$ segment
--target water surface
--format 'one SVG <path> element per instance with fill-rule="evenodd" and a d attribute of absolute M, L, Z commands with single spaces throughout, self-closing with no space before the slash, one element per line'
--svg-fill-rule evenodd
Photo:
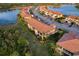
<path fill-rule="evenodd" d="M 64 14 L 65 15 L 70 15 L 79 16 L 79 9 L 76 8 L 75 5 L 62 5 L 61 7 L 57 8 L 56 8 L 49 6 L 48 9 L 60 12 Z"/>
<path fill-rule="evenodd" d="M 17 15 L 19 14 L 19 10 L 14 10 L 10 11 L 0 12 L 0 25 L 2 25 L 13 24 L 17 22 L 17 18 L 18 16 Z"/>

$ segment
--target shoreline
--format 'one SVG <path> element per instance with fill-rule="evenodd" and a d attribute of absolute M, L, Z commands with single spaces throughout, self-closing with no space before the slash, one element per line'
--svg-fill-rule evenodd
<path fill-rule="evenodd" d="M 17 26 L 18 22 L 17 22 L 13 24 L 1 25 L 0 24 L 0 29 L 8 29 L 15 28 Z"/>
<path fill-rule="evenodd" d="M 0 13 L 12 11 L 17 10 L 19 10 L 19 8 L 11 8 L 9 9 L 0 9 Z"/>

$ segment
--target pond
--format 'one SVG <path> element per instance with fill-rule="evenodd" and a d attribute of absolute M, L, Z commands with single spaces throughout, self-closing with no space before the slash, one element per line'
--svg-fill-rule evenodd
<path fill-rule="evenodd" d="M 79 16 L 79 9 L 76 8 L 75 5 L 69 5 L 65 4 L 67 5 L 62 5 L 61 7 L 57 8 L 49 6 L 48 9 L 51 10 L 57 11 L 63 13 L 65 15 L 70 15 Z"/>
<path fill-rule="evenodd" d="M 0 12 L 0 25 L 6 25 L 11 24 L 15 24 L 17 21 L 18 16 L 17 15 L 19 14 L 19 10 L 14 10 L 10 11 Z"/>

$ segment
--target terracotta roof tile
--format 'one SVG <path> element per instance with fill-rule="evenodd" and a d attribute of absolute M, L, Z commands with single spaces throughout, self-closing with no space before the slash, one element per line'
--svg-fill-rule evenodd
<path fill-rule="evenodd" d="M 79 34 L 71 32 L 70 33 L 64 34 L 62 38 L 58 41 L 57 45 L 58 45 L 69 51 L 73 53 L 78 53 L 79 51 Z"/>
<path fill-rule="evenodd" d="M 61 15 L 62 13 L 56 11 L 48 10 L 49 14 L 50 13 Z"/>
<path fill-rule="evenodd" d="M 41 6 L 39 7 L 40 11 L 45 11 L 50 13 L 51 15 L 52 13 L 55 14 L 61 15 L 62 13 L 55 11 L 49 10 L 48 11 L 47 6 Z"/>
<path fill-rule="evenodd" d="M 79 17 L 77 16 L 68 16 L 68 18 L 77 19 L 79 19 Z"/>
<path fill-rule="evenodd" d="M 43 33 L 50 33 L 48 34 L 55 32 L 55 28 L 47 25 L 39 21 L 36 20 L 38 19 L 30 18 L 27 20 L 26 20 L 29 24 L 40 32 Z"/>
<path fill-rule="evenodd" d="M 40 32 L 43 33 L 50 34 L 55 33 L 56 29 L 56 26 L 54 24 L 52 27 L 43 23 L 39 21 L 35 18 L 31 17 L 31 14 L 28 14 L 26 11 L 28 10 L 22 10 L 22 11 L 21 15 L 26 19 L 24 20 L 34 28 Z"/>

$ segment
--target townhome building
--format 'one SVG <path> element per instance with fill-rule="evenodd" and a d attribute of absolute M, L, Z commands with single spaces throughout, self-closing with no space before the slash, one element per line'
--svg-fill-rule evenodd
<path fill-rule="evenodd" d="M 78 33 L 70 32 L 65 34 L 64 34 L 61 39 L 57 42 L 58 48 L 57 47 L 58 52 L 62 55 L 68 56 L 75 55 L 79 55 L 79 34 Z"/>
<path fill-rule="evenodd" d="M 47 6 L 40 6 L 39 9 L 40 12 L 44 12 L 44 14 L 50 16 L 52 18 L 59 18 L 63 17 L 63 14 L 59 12 L 50 10 L 48 10 Z"/>
<path fill-rule="evenodd" d="M 65 21 L 69 23 L 73 23 L 72 22 L 76 24 L 77 25 L 79 25 L 79 17 L 77 16 L 69 16 L 67 17 L 66 17 Z"/>
<path fill-rule="evenodd" d="M 48 10 L 48 15 L 52 17 L 53 18 L 59 18 L 63 17 L 63 14 L 59 12 L 55 11 Z"/>
<path fill-rule="evenodd" d="M 42 22 L 37 20 L 37 18 L 33 17 L 31 17 L 33 16 L 26 11 L 29 9 L 24 9 L 26 10 L 21 10 L 21 16 L 25 19 L 23 20 L 27 23 L 29 30 L 30 28 L 33 32 L 34 30 L 34 32 L 37 36 L 46 37 L 52 34 L 56 33 L 57 29 L 56 31 L 56 26 L 54 25 L 51 26 L 46 24 Z"/>

